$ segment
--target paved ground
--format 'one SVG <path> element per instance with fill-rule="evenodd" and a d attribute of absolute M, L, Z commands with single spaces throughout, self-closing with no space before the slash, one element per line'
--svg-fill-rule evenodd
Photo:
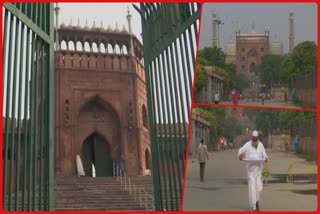
<path fill-rule="evenodd" d="M 228 150 L 210 154 L 210 159 L 206 166 L 205 183 L 199 182 L 199 166 L 195 160 L 193 164 L 192 159 L 188 161 L 188 165 L 184 201 L 184 210 L 189 211 L 249 211 L 248 198 L 248 194 L 244 164 L 237 159 L 237 150 Z M 267 182 L 264 186 L 260 207 L 261 211 L 313 211 L 317 209 L 317 187 L 316 180 L 310 180 L 310 176 L 299 179 L 298 175 L 310 173 L 316 178 L 317 166 L 315 163 L 308 163 L 292 154 L 276 151 L 267 150 L 270 159 L 269 165 L 271 176 L 267 178 Z M 293 183 L 286 183 L 288 164 L 293 163 L 292 173 L 297 175 Z"/>

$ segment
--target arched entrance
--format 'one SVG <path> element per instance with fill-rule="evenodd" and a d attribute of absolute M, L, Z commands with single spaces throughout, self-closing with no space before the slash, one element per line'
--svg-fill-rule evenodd
<path fill-rule="evenodd" d="M 145 151 L 145 163 L 146 169 L 151 169 L 151 160 L 150 153 L 147 148 Z"/>
<path fill-rule="evenodd" d="M 256 66 L 254 62 L 253 61 L 250 65 L 250 72 L 252 72 L 250 73 L 255 72 Z"/>
<path fill-rule="evenodd" d="M 106 141 L 105 138 L 95 131 L 94 133 L 87 137 L 83 143 L 82 146 L 82 158 L 85 175 L 91 177 L 92 175 L 92 164 L 94 165 L 95 169 L 95 173 L 97 177 L 100 176 L 113 176 L 113 162 L 110 155 L 110 149 L 109 145 Z"/>
<path fill-rule="evenodd" d="M 257 65 L 259 65 L 259 55 L 257 51 L 258 50 L 252 49 L 248 51 L 247 56 L 247 67 L 248 71 L 247 71 L 248 73 L 253 72 L 254 72 Z"/>

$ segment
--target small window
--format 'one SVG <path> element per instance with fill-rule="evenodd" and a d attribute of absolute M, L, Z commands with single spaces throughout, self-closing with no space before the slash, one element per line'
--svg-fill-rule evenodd
<path fill-rule="evenodd" d="M 264 52 L 264 48 L 262 46 L 261 51 L 262 52 Z"/>
<path fill-rule="evenodd" d="M 245 48 L 242 48 L 242 52 L 246 51 L 245 50 Z"/>
<path fill-rule="evenodd" d="M 242 61 L 245 61 L 245 57 L 243 55 L 242 57 Z"/>

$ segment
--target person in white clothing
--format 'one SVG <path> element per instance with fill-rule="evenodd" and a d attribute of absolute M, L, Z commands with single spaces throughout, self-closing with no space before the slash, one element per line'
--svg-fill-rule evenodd
<path fill-rule="evenodd" d="M 240 148 L 238 152 L 238 156 L 240 161 L 245 161 L 246 163 L 247 178 L 248 182 L 249 200 L 250 207 L 255 211 L 259 211 L 260 210 L 259 206 L 260 194 L 263 188 L 262 174 L 264 163 L 268 161 L 268 157 L 266 153 L 265 149 L 262 143 L 258 140 L 259 134 L 256 130 L 252 132 L 252 139 L 246 143 Z"/>
<path fill-rule="evenodd" d="M 215 104 L 219 104 L 220 98 L 220 96 L 218 92 L 217 92 L 214 97 L 215 103 Z"/>

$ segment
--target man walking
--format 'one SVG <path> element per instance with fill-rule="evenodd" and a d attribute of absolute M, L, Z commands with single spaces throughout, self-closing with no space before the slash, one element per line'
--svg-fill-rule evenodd
<path fill-rule="evenodd" d="M 252 133 L 252 139 L 246 143 L 240 148 L 238 152 L 238 156 L 240 161 L 246 161 L 246 167 L 248 184 L 249 196 L 249 203 L 251 208 L 255 211 L 259 211 L 259 204 L 260 194 L 263 188 L 262 174 L 264 163 L 268 161 L 268 158 L 264 147 L 262 143 L 258 140 L 259 134 L 255 129 Z"/>
<path fill-rule="evenodd" d="M 200 182 L 204 182 L 204 176 L 205 164 L 208 159 L 209 161 L 208 153 L 206 145 L 204 145 L 204 140 L 205 139 L 201 138 L 200 144 L 198 148 L 198 159 L 200 166 Z"/>

